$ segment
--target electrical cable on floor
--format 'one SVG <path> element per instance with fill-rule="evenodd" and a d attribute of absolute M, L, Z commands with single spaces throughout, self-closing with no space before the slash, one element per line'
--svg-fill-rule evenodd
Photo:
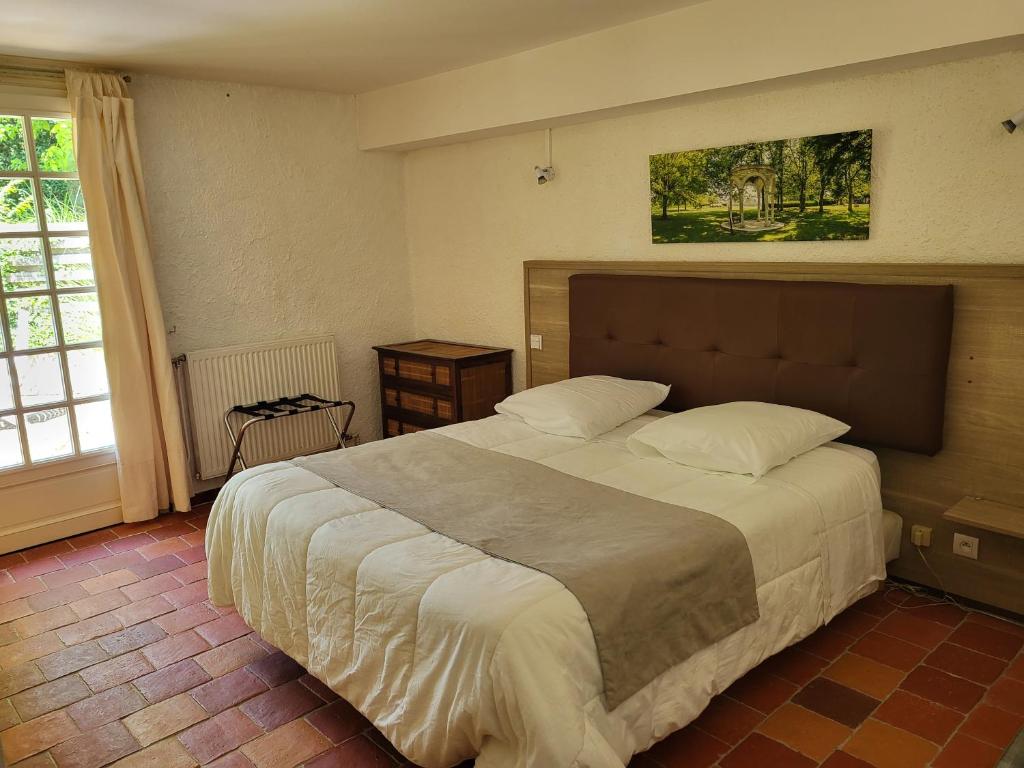
<path fill-rule="evenodd" d="M 928 608 L 943 605 L 952 605 L 964 611 L 969 611 L 986 615 L 1024 628 L 1024 622 L 1017 619 L 995 613 L 973 606 L 968 606 L 963 604 L 947 591 L 941 578 L 928 561 L 921 547 L 915 544 L 915 548 L 923 563 L 938 585 L 941 595 L 937 600 L 934 595 L 935 590 L 911 584 L 886 580 L 886 590 L 883 597 L 891 605 L 911 610 L 919 608 Z M 890 600 L 889 596 L 893 590 L 898 590 L 918 598 L 930 600 L 927 602 L 910 606 Z"/>

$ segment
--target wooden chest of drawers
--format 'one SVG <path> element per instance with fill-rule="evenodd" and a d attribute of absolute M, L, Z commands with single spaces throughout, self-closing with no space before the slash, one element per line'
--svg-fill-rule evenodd
<path fill-rule="evenodd" d="M 374 347 L 378 353 L 381 394 L 383 436 L 388 437 L 493 415 L 493 406 L 511 394 L 511 349 L 479 346 L 429 339 Z"/>

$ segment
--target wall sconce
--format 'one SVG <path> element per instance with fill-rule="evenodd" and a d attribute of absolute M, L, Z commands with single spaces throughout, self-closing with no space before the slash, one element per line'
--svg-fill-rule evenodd
<path fill-rule="evenodd" d="M 552 180 L 556 174 L 552 164 L 551 153 L 552 155 L 551 144 L 551 130 L 550 128 L 545 131 L 546 147 L 546 165 L 542 166 L 535 166 L 534 170 L 537 180 L 538 185 L 542 185 Z"/>

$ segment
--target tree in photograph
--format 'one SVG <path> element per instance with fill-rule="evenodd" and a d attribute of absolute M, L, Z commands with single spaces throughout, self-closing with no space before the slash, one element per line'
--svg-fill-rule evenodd
<path fill-rule="evenodd" d="M 735 166 L 743 164 L 760 164 L 762 158 L 758 144 L 747 144 L 702 150 L 698 153 L 702 158 L 700 173 L 702 177 L 700 183 L 706 192 L 724 203 L 732 192 L 731 172 Z"/>
<path fill-rule="evenodd" d="M 792 185 L 796 192 L 800 213 L 806 212 L 807 193 L 814 171 L 814 161 L 813 148 L 806 138 L 802 138 L 789 141 L 786 146 L 786 165 Z"/>
<path fill-rule="evenodd" d="M 651 191 L 652 201 L 660 205 L 662 219 L 668 219 L 668 209 L 670 205 L 699 205 L 707 191 L 703 176 L 703 165 L 701 152 L 678 152 L 650 157 Z"/>
<path fill-rule="evenodd" d="M 818 176 L 818 214 L 823 213 L 826 193 L 832 181 L 836 162 L 836 147 L 838 134 L 829 134 L 805 138 L 809 147 Z"/>
<path fill-rule="evenodd" d="M 679 191 L 677 200 L 685 206 L 700 207 L 707 199 L 708 189 L 704 174 L 704 159 L 701 152 L 685 152 L 679 166 L 683 182 Z"/>
<path fill-rule="evenodd" d="M 768 143 L 768 162 L 766 163 L 772 167 L 776 174 L 776 196 L 775 203 L 778 209 L 782 210 L 784 206 L 784 185 L 786 176 L 785 167 L 785 150 L 787 142 L 784 140 L 776 140 Z"/>
<path fill-rule="evenodd" d="M 668 219 L 668 207 L 676 200 L 684 182 L 681 166 L 684 153 L 679 152 L 650 156 L 650 185 L 652 201 L 661 204 L 661 219 Z"/>
<path fill-rule="evenodd" d="M 735 162 L 733 148 L 719 148 L 700 151 L 704 185 L 707 193 L 720 201 L 724 201 L 731 191 L 731 184 L 730 177 L 732 168 Z"/>
<path fill-rule="evenodd" d="M 839 162 L 837 166 L 837 178 L 841 185 L 841 194 L 846 197 L 848 212 L 853 213 L 854 200 L 858 183 L 865 171 L 870 171 L 871 149 L 871 133 L 866 131 L 841 134 L 842 138 L 838 144 Z"/>
<path fill-rule="evenodd" d="M 806 140 L 810 146 L 819 177 L 819 188 L 818 207 L 819 213 L 823 213 L 826 190 L 835 184 L 839 184 L 843 194 L 848 193 L 848 209 L 852 213 L 852 190 L 861 169 L 870 165 L 871 143 L 871 133 L 867 131 L 854 131 L 810 137 Z M 844 180 L 848 182 L 848 186 L 842 186 Z M 857 166 L 856 170 L 850 166 Z"/>

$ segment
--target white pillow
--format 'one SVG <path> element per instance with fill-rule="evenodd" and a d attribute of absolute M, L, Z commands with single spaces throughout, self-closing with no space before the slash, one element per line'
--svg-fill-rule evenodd
<path fill-rule="evenodd" d="M 551 434 L 589 439 L 606 432 L 652 409 L 662 402 L 668 394 L 670 387 L 656 382 L 631 380 L 607 376 L 583 376 L 532 388 L 512 395 L 496 405 L 495 410 L 499 413 L 518 417 L 535 429 Z"/>
<path fill-rule="evenodd" d="M 733 402 L 724 404 L 697 408 L 664 417 L 639 429 L 628 438 L 627 445 L 634 454 L 642 456 L 663 456 L 677 463 L 706 470 L 752 475 L 758 479 L 771 469 L 844 434 L 850 429 L 848 425 L 817 412 L 787 406 L 757 402 Z"/>

